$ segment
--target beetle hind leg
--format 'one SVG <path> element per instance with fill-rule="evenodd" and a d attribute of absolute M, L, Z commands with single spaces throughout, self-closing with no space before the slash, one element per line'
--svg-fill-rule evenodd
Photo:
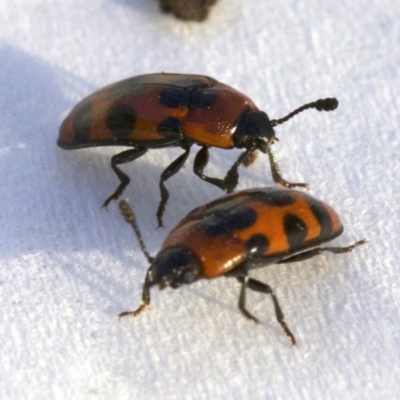
<path fill-rule="evenodd" d="M 182 154 L 167 167 L 162 173 L 160 177 L 159 186 L 160 190 L 161 198 L 156 214 L 158 222 L 158 227 L 163 227 L 162 219 L 169 196 L 169 192 L 165 186 L 164 182 L 177 173 L 182 168 L 190 153 L 190 147 L 186 147 L 184 153 Z"/>
<path fill-rule="evenodd" d="M 130 162 L 135 160 L 145 154 L 147 150 L 146 148 L 134 148 L 115 155 L 111 159 L 111 166 L 114 171 L 118 177 L 120 181 L 120 183 L 114 193 L 106 199 L 101 208 L 106 208 L 112 200 L 117 200 L 123 192 L 130 182 L 130 178 L 123 172 L 118 168 L 118 165 Z"/>
<path fill-rule="evenodd" d="M 296 345 L 296 341 L 294 336 L 288 327 L 284 319 L 284 315 L 281 309 L 278 301 L 271 287 L 264 283 L 254 279 L 250 278 L 246 275 L 242 275 L 237 277 L 238 281 L 242 283 L 241 291 L 238 304 L 239 308 L 246 318 L 251 319 L 257 323 L 260 322 L 256 318 L 249 313 L 245 307 L 245 292 L 247 288 L 261 293 L 270 294 L 272 298 L 274 306 L 276 318 L 289 340 L 291 341 L 292 345 Z"/>
<path fill-rule="evenodd" d="M 288 263 L 292 262 L 296 262 L 306 260 L 319 255 L 324 252 L 330 252 L 336 254 L 341 254 L 351 252 L 355 248 L 368 242 L 365 238 L 349 246 L 345 247 L 326 247 L 316 248 L 296 254 L 296 255 L 292 256 L 276 262 L 278 264 Z"/>

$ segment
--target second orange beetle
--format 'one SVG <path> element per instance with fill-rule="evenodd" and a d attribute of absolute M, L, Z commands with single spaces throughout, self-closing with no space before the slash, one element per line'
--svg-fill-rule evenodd
<path fill-rule="evenodd" d="M 221 276 L 236 277 L 242 285 L 238 304 L 241 311 L 247 318 L 259 322 L 245 307 L 246 288 L 272 295 L 277 320 L 293 344 L 295 344 L 295 338 L 285 323 L 283 314 L 271 287 L 248 276 L 249 271 L 275 263 L 280 264 L 305 260 L 318 255 L 325 251 L 337 254 L 348 252 L 367 241 L 362 240 L 348 247 L 317 247 L 333 239 L 343 233 L 343 227 L 337 214 L 329 205 L 300 191 L 274 188 L 263 188 L 239 192 L 223 197 L 196 209 L 191 212 L 170 232 L 156 257 L 151 257 L 145 247 L 137 226 L 134 215 L 128 204 L 122 200 L 120 208 L 125 220 L 132 225 L 138 237 L 140 245 L 150 264 L 143 287 L 142 304 L 136 311 L 122 312 L 119 317 L 130 315 L 136 316 L 150 304 L 150 288 L 154 286 L 178 288 L 184 284 L 190 284 L 200 279 L 213 279 Z"/>

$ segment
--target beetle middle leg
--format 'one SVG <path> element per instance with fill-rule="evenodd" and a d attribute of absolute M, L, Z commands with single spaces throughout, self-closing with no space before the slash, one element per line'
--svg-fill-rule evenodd
<path fill-rule="evenodd" d="M 103 208 L 107 208 L 107 207 L 112 200 L 117 200 L 122 193 L 130 182 L 130 178 L 123 172 L 119 169 L 117 165 L 127 163 L 135 160 L 143 155 L 147 152 L 147 149 L 139 147 L 139 148 L 130 149 L 115 155 L 111 159 L 111 166 L 114 171 L 118 177 L 120 181 L 119 185 L 113 194 L 106 199 L 102 206 Z"/>
<path fill-rule="evenodd" d="M 159 188 L 160 186 L 161 199 L 156 214 L 158 222 L 158 227 L 163 227 L 162 219 L 169 196 L 169 193 L 164 184 L 164 182 L 168 180 L 171 176 L 175 175 L 183 166 L 189 155 L 190 151 L 190 147 L 186 147 L 185 152 L 181 155 L 168 166 L 162 173 L 160 177 Z"/>
<path fill-rule="evenodd" d="M 271 287 L 264 283 L 254 279 L 250 278 L 246 275 L 242 275 L 237 277 L 238 281 L 242 283 L 238 306 L 240 310 L 246 318 L 250 319 L 257 323 L 259 323 L 258 319 L 251 314 L 245 307 L 246 293 L 247 288 L 261 293 L 270 294 L 272 298 L 274 306 L 276 318 L 286 335 L 289 339 L 291 341 L 292 345 L 296 345 L 296 341 L 294 336 L 289 329 L 284 319 L 284 315 L 281 309 L 278 301 Z"/>
<path fill-rule="evenodd" d="M 193 169 L 194 173 L 203 180 L 225 191 L 226 190 L 225 183 L 223 179 L 215 178 L 210 177 L 203 174 L 203 172 L 209 160 L 209 154 L 207 146 L 203 146 L 198 152 L 195 157 Z"/>
<path fill-rule="evenodd" d="M 254 160 L 251 156 L 254 151 L 252 150 L 247 150 L 240 155 L 236 162 L 235 162 L 227 173 L 225 179 L 214 178 L 204 175 L 203 172 L 209 160 L 209 156 L 208 147 L 204 146 L 199 150 L 196 156 L 194 162 L 194 166 L 193 170 L 195 174 L 203 180 L 220 188 L 230 194 L 236 187 L 238 183 L 239 176 L 238 171 L 239 166 L 243 163 L 247 164 L 246 166 L 250 165 Z"/>
<path fill-rule="evenodd" d="M 134 311 L 125 311 L 118 314 L 119 319 L 126 316 L 131 316 L 135 317 L 142 313 L 145 309 L 149 307 L 150 303 L 150 285 L 149 283 L 150 279 L 151 267 L 150 267 L 147 272 L 144 284 L 143 285 L 142 298 L 142 302 L 140 306 Z"/>

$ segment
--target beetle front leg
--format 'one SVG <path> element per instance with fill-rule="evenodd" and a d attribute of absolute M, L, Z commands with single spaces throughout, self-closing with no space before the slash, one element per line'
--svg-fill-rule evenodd
<path fill-rule="evenodd" d="M 227 173 L 224 179 L 225 190 L 229 193 L 233 192 L 238 184 L 239 176 L 238 169 L 241 164 L 244 164 L 247 168 L 255 159 L 256 155 L 256 150 L 248 149 L 241 153 L 236 161 Z"/>
<path fill-rule="evenodd" d="M 241 293 L 239 299 L 239 308 L 245 316 L 245 317 L 253 320 L 258 323 L 258 319 L 257 319 L 248 312 L 245 307 L 245 292 L 246 288 L 256 291 L 261 293 L 270 294 L 272 298 L 274 306 L 276 318 L 286 335 L 289 339 L 291 341 L 292 345 L 296 345 L 296 341 L 294 336 L 289 329 L 284 319 L 284 315 L 281 309 L 278 301 L 271 287 L 264 283 L 254 279 L 250 278 L 246 275 L 242 275 L 237 277 L 238 281 L 242 283 Z"/>
<path fill-rule="evenodd" d="M 117 166 L 118 165 L 130 162 L 135 160 L 143 155 L 147 152 L 147 148 L 134 148 L 115 155 L 111 159 L 111 166 L 114 171 L 118 177 L 120 181 L 119 185 L 113 194 L 106 199 L 101 208 L 106 208 L 112 200 L 117 200 L 123 192 L 129 183 L 130 179 L 125 173 L 120 170 Z"/>
<path fill-rule="evenodd" d="M 142 313 L 145 309 L 149 307 L 150 303 L 150 285 L 149 283 L 150 279 L 151 267 L 150 267 L 147 272 L 144 284 L 143 283 L 142 301 L 141 305 L 134 311 L 127 311 L 121 312 L 118 316 L 119 319 L 126 316 L 131 316 L 135 317 Z"/>
<path fill-rule="evenodd" d="M 272 173 L 273 181 L 285 187 L 290 188 L 299 187 L 303 187 L 307 189 L 309 188 L 309 184 L 305 183 L 292 183 L 285 180 L 282 176 L 274 155 L 271 149 L 269 144 L 265 148 L 269 158 Z"/>

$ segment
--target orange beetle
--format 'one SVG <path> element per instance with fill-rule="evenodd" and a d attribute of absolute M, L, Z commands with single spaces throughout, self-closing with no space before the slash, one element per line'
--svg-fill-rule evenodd
<path fill-rule="evenodd" d="M 347 247 L 318 247 L 323 243 L 333 240 L 343 232 L 343 227 L 337 214 L 329 205 L 302 192 L 293 190 L 273 188 L 262 188 L 242 191 L 220 198 L 192 211 L 170 232 L 156 257 L 151 257 L 144 246 L 133 212 L 126 201 L 120 201 L 120 210 L 126 221 L 132 225 L 137 235 L 140 245 L 150 264 L 144 283 L 141 306 L 135 311 L 122 312 L 119 316 L 131 315 L 136 316 L 150 304 L 150 287 L 158 285 L 161 290 L 167 286 L 177 288 L 184 284 L 190 284 L 200 279 L 211 279 L 221 276 L 236 277 L 241 284 L 241 289 L 238 306 L 244 316 L 258 323 L 258 321 L 245 307 L 246 288 L 272 295 L 277 320 L 292 343 L 296 343 L 294 336 L 286 325 L 282 311 L 271 287 L 248 276 L 249 270 L 264 267 L 273 263 L 280 264 L 304 260 L 328 251 L 336 254 L 349 252 L 359 245 L 366 243 L 365 238 Z"/>
<path fill-rule="evenodd" d="M 160 73 L 137 76 L 108 86 L 83 99 L 70 113 L 62 123 L 57 144 L 64 149 L 115 145 L 134 147 L 112 157 L 110 165 L 120 180 L 119 188 L 103 203 L 104 207 L 120 196 L 130 181 L 129 177 L 117 166 L 138 159 L 150 149 L 169 147 L 180 147 L 186 151 L 170 164 L 161 175 L 159 184 L 161 193 L 161 199 L 157 212 L 158 224 L 162 227 L 162 218 L 169 195 L 164 182 L 179 171 L 185 163 L 193 143 L 202 146 L 195 159 L 193 171 L 197 176 L 229 193 L 234 190 L 238 182 L 238 168 L 242 163 L 249 166 L 254 158 L 253 154 L 257 149 L 268 154 L 270 161 L 274 181 L 288 187 L 300 186 L 307 187 L 305 183 L 290 183 L 283 179 L 270 148 L 271 144 L 276 140 L 274 127 L 284 122 L 306 109 L 312 108 L 322 111 L 331 111 L 337 107 L 338 101 L 333 98 L 323 99 L 304 105 L 283 118 L 270 120 L 266 113 L 258 110 L 256 106 L 248 97 L 234 89 L 209 77 L 200 75 Z M 209 177 L 203 173 L 209 158 L 208 147 L 227 149 L 237 148 L 245 149 L 223 179 Z"/>

